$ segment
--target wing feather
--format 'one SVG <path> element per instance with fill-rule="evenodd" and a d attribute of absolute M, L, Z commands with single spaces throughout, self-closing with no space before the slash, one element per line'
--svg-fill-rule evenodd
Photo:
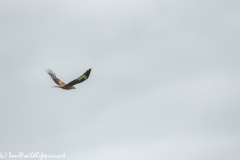
<path fill-rule="evenodd" d="M 73 86 L 84 81 L 88 79 L 89 75 L 90 75 L 91 69 L 88 70 L 82 75 L 78 78 L 68 83 L 66 86 Z"/>
<path fill-rule="evenodd" d="M 65 83 L 56 77 L 55 73 L 52 72 L 52 70 L 48 70 L 50 69 L 46 70 L 46 71 L 51 77 L 56 84 L 60 86 L 64 86 L 65 84 Z"/>

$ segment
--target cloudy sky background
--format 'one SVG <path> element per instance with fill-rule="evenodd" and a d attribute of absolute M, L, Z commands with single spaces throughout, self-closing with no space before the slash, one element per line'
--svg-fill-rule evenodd
<path fill-rule="evenodd" d="M 41 152 L 55 154 L 66 153 L 66 159 L 73 160 L 157 160 L 161 159 L 174 160 L 238 160 L 240 156 L 240 119 L 239 114 L 240 76 L 239 69 L 240 49 L 239 45 L 240 39 L 240 1 L 186 0 L 179 1 L 175 0 L 85 0 L 81 1 L 73 0 L 40 0 L 31 1 L 27 0 L 1 0 L 0 5 L 0 68 L 1 76 L 0 105 L 1 109 L 0 124 L 0 152 Z M 92 68 L 92 72 L 89 79 L 83 83 L 77 85 L 75 90 L 68 91 L 52 88 L 55 84 L 44 70 L 48 68 L 52 69 L 60 79 L 67 83 L 84 73 L 87 69 Z"/>

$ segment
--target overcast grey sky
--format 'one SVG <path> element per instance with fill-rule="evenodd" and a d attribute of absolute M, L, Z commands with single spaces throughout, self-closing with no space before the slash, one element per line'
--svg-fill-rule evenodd
<path fill-rule="evenodd" d="M 240 47 L 240 1 L 234 0 L 178 0 L 64 0 L 0 0 L 0 68 L 1 76 L 0 105 L 1 109 L 0 124 L 0 152 L 41 152 L 55 154 L 67 153 L 65 159 L 72 160 L 240 160 L 240 154 L 240 119 L 239 115 L 240 75 L 239 71 Z M 92 68 L 91 74 L 88 80 L 75 86 L 78 89 L 69 91 L 53 88 L 55 84 L 44 70 L 48 68 L 52 69 L 60 79 L 67 83 L 84 73 L 87 69 Z"/>

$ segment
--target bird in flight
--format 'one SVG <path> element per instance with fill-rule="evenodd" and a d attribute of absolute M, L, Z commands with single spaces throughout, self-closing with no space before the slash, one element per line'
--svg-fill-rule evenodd
<path fill-rule="evenodd" d="M 88 70 L 82 75 L 78 78 L 72 81 L 67 84 L 66 84 L 62 81 L 56 77 L 55 73 L 52 72 L 52 70 L 49 70 L 49 69 L 45 71 L 50 75 L 53 80 L 58 86 L 52 86 L 54 87 L 64 89 L 66 90 L 77 89 L 73 86 L 84 81 L 88 79 L 89 75 L 90 75 L 91 69 Z"/>

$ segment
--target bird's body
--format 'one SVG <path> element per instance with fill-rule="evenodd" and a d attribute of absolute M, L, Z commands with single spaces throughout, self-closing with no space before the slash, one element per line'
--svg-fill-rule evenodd
<path fill-rule="evenodd" d="M 87 79 L 88 79 L 89 75 L 90 75 L 91 69 L 88 70 L 82 75 L 78 78 L 72 81 L 67 84 L 64 83 L 64 82 L 57 78 L 55 74 L 50 70 L 46 70 L 47 72 L 51 77 L 56 84 L 58 84 L 58 86 L 54 86 L 55 88 L 59 88 L 67 90 L 75 89 L 77 89 L 73 86 L 84 81 Z"/>
<path fill-rule="evenodd" d="M 54 86 L 52 87 L 59 88 L 67 90 L 76 89 L 75 87 L 71 86 Z"/>

